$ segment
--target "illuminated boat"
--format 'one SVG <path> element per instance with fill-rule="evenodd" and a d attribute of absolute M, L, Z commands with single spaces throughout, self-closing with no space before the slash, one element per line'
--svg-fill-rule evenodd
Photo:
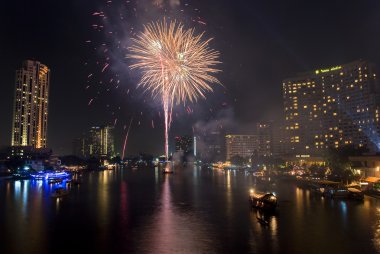
<path fill-rule="evenodd" d="M 256 193 L 252 190 L 251 189 L 250 194 L 249 201 L 252 207 L 259 209 L 270 211 L 271 210 L 275 210 L 277 206 L 277 197 L 272 193 Z"/>
<path fill-rule="evenodd" d="M 173 174 L 174 172 L 174 171 L 167 168 L 166 168 L 161 172 L 164 174 Z"/>
<path fill-rule="evenodd" d="M 33 179 L 40 180 L 46 180 L 50 182 L 52 182 L 56 180 L 60 180 L 69 178 L 70 176 L 70 174 L 64 171 L 55 171 L 47 172 L 42 171 L 35 173 L 31 174 L 31 176 Z"/>
<path fill-rule="evenodd" d="M 59 178 L 54 178 L 56 179 L 49 179 L 47 180 L 49 184 L 54 184 L 61 183 L 63 180 Z"/>
<path fill-rule="evenodd" d="M 173 164 L 172 166 L 171 162 L 167 161 L 169 162 L 166 162 L 163 170 L 162 171 L 163 174 L 172 174 L 174 173 L 173 168 Z"/>
<path fill-rule="evenodd" d="M 32 179 L 39 180 L 45 180 L 45 174 L 42 172 L 38 172 L 36 173 L 32 173 L 31 175 Z"/>

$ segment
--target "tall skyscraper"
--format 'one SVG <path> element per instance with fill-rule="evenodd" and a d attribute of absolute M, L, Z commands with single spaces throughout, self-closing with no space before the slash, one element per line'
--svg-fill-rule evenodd
<path fill-rule="evenodd" d="M 288 138 L 289 149 L 295 154 L 312 154 L 317 155 L 322 154 L 325 149 L 331 147 L 337 148 L 346 145 L 352 145 L 356 147 L 366 147 L 374 152 L 379 150 L 380 141 L 379 108 L 380 88 L 377 80 L 375 66 L 367 61 L 360 60 L 352 63 L 314 71 L 301 74 L 294 78 L 283 80 L 283 92 L 286 130 Z"/>
<path fill-rule="evenodd" d="M 273 138 L 272 142 L 273 152 L 273 156 L 276 157 L 280 157 L 285 155 L 289 153 L 289 152 L 287 148 L 287 142 L 286 144 L 287 138 L 284 124 L 281 122 L 277 122 L 272 125 Z"/>
<path fill-rule="evenodd" d="M 114 148 L 113 127 L 111 126 L 95 126 L 90 129 L 87 137 L 85 138 L 83 146 L 84 148 L 84 153 L 86 157 L 97 157 L 101 156 L 112 157 L 114 156 Z"/>
<path fill-rule="evenodd" d="M 266 122 L 264 123 L 258 123 L 256 127 L 258 143 L 258 150 L 257 152 L 259 157 L 271 157 L 273 154 L 273 131 L 272 129 L 273 127 L 271 122 Z"/>
<path fill-rule="evenodd" d="M 48 109 L 48 100 L 50 77 L 50 71 L 47 66 L 37 61 L 26 60 L 21 68 L 16 71 L 16 83 L 13 112 L 12 135 L 11 146 L 31 146 L 37 148 L 45 148 L 47 145 L 47 131 Z"/>

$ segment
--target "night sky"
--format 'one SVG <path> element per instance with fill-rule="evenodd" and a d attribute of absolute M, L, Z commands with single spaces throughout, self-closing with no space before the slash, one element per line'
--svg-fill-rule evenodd
<path fill-rule="evenodd" d="M 128 69 L 129 59 L 125 58 L 132 33 L 141 31 L 143 23 L 157 20 L 164 15 L 182 22 L 188 27 L 195 27 L 198 32 L 206 31 L 205 36 L 214 38 L 210 46 L 221 52 L 222 64 L 218 66 L 223 72 L 217 75 L 224 87 L 216 87 L 215 92 L 208 95 L 208 99 L 195 105 L 179 106 L 175 109 L 171 136 L 191 133 L 193 124 L 206 127 L 217 125 L 235 131 L 249 132 L 249 126 L 258 121 L 277 119 L 282 115 L 282 80 L 295 75 L 299 72 L 337 65 L 359 59 L 365 59 L 380 65 L 380 0 L 303 1 L 203 0 L 132 0 L 128 1 L 114 0 L 66 0 L 62 1 L 42 0 L 2 1 L 0 12 L 0 26 L 1 30 L 0 49 L 1 66 L 0 71 L 1 84 L 0 99 L 0 146 L 10 145 L 15 71 L 25 59 L 39 60 L 51 69 L 48 133 L 48 145 L 57 154 L 71 154 L 73 140 L 94 125 L 108 124 L 115 125 L 116 152 L 120 152 L 126 131 L 125 127 L 133 120 L 127 147 L 127 154 L 145 152 L 157 154 L 163 152 L 163 121 L 159 114 L 160 105 L 136 87 L 140 73 Z M 103 19 L 93 14 L 102 10 L 107 18 Z M 111 65 L 102 73 L 105 62 Z M 188 106 L 194 113 L 188 114 Z"/>

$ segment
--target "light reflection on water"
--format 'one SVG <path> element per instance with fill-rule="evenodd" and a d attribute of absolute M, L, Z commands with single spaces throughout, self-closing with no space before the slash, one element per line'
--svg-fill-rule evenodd
<path fill-rule="evenodd" d="M 373 240 L 376 249 L 380 254 L 380 208 L 377 208 L 376 211 L 377 221 L 373 226 L 374 232 L 374 236 L 372 240 Z"/>
<path fill-rule="evenodd" d="M 195 211 L 181 211 L 180 207 L 176 207 L 173 201 L 172 196 L 171 183 L 174 176 L 170 175 L 163 175 L 162 183 L 161 187 L 162 189 L 157 211 L 151 218 L 147 218 L 147 223 L 142 227 L 141 236 L 142 236 L 139 242 L 138 253 L 145 253 L 200 253 L 206 251 L 210 254 L 215 252 L 208 241 L 207 230 L 207 224 L 198 217 Z M 178 203 L 179 206 L 184 205 L 183 203 Z"/>
<path fill-rule="evenodd" d="M 362 202 L 324 199 L 303 188 L 298 188 L 292 183 L 259 181 L 251 176 L 243 173 L 228 171 L 214 171 L 195 167 L 186 169 L 178 169 L 174 175 L 162 175 L 158 169 L 124 170 L 93 172 L 85 174 L 82 185 L 68 187 L 71 194 L 60 199 L 50 198 L 50 192 L 59 185 L 50 185 L 43 181 L 11 181 L 0 180 L 0 200 L 4 200 L 0 210 L 0 232 L 8 232 L 0 241 L 0 253 L 13 252 L 17 253 L 28 252 L 45 253 L 59 251 L 70 251 L 75 246 L 85 246 L 89 251 L 117 253 L 124 252 L 147 253 L 295 253 L 315 252 L 358 253 L 380 251 L 380 200 L 368 197 Z M 275 214 L 262 214 L 249 208 L 247 200 L 250 187 L 260 191 L 276 191 L 279 199 L 279 208 Z M 268 225 L 259 224 L 257 217 L 268 221 Z M 21 234 L 23 245 L 19 244 Z"/>

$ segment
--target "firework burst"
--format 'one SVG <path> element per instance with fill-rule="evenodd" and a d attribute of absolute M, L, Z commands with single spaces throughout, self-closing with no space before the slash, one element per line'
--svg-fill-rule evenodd
<path fill-rule="evenodd" d="M 194 29 L 185 29 L 181 23 L 174 21 L 168 22 L 165 20 L 148 24 L 144 26 L 144 31 L 138 35 L 133 39 L 133 44 L 129 49 L 130 53 L 126 56 L 136 61 L 129 67 L 132 69 L 139 69 L 142 73 L 142 78 L 137 87 L 142 87 L 146 92 L 150 92 L 154 98 L 159 97 L 163 105 L 165 122 L 165 154 L 168 159 L 168 131 L 170 127 L 172 107 L 174 103 L 178 104 L 182 103 L 186 105 L 186 101 L 195 102 L 200 98 L 205 98 L 206 93 L 214 91 L 211 86 L 212 83 L 221 84 L 214 75 L 220 71 L 214 67 L 218 64 L 219 53 L 208 46 L 211 39 L 203 40 L 203 33 L 196 35 Z"/>

